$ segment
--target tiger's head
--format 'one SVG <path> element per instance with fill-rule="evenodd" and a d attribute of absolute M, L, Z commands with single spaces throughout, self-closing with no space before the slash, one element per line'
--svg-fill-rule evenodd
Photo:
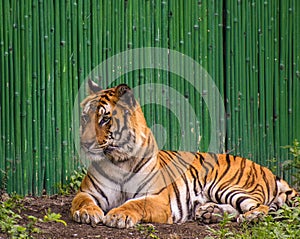
<path fill-rule="evenodd" d="M 134 97 L 132 90 L 126 84 L 122 84 L 110 89 L 103 90 L 93 81 L 89 80 L 89 89 L 90 95 L 81 102 L 82 112 L 81 116 L 80 137 L 81 146 L 91 160 L 100 160 L 105 157 L 115 163 L 120 162 L 124 162 L 137 157 L 148 157 L 157 152 L 157 146 L 151 131 L 147 126 L 143 113 L 139 104 Z"/>

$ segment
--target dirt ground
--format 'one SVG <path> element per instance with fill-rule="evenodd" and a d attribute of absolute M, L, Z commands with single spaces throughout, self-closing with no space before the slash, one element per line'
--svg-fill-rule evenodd
<path fill-rule="evenodd" d="M 62 214 L 62 219 L 68 224 L 65 227 L 62 223 L 50 222 L 45 223 L 37 222 L 35 226 L 42 230 L 39 234 L 34 234 L 34 238 L 49 238 L 53 239 L 70 238 L 99 238 L 108 239 L 123 238 L 121 239 L 130 238 L 169 238 L 173 239 L 194 238 L 203 238 L 210 235 L 207 225 L 199 224 L 196 222 L 189 222 L 179 225 L 177 224 L 171 225 L 153 224 L 156 232 L 148 232 L 147 230 L 150 226 L 146 224 L 130 229 L 117 229 L 111 228 L 101 225 L 99 225 L 93 228 L 89 225 L 79 224 L 71 220 L 69 211 L 73 195 L 69 196 L 33 197 L 27 197 L 22 200 L 23 207 L 20 214 L 23 218 L 21 222 L 22 226 L 26 225 L 28 221 L 24 219 L 31 215 L 42 219 L 49 208 L 52 212 Z M 0 232 L 0 239 L 8 238 L 8 236 Z M 218 229 L 219 225 L 210 225 L 211 228 Z"/>

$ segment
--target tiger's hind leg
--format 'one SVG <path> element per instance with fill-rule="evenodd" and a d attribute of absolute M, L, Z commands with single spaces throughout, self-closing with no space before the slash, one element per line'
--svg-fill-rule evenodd
<path fill-rule="evenodd" d="M 194 211 L 194 219 L 204 223 L 216 223 L 221 221 L 222 220 L 225 213 L 232 215 L 232 221 L 235 221 L 239 214 L 237 210 L 230 205 L 228 204 L 219 204 L 211 202 L 209 202 L 202 205 L 196 205 Z"/>
<path fill-rule="evenodd" d="M 242 222 L 246 221 L 250 222 L 253 221 L 258 220 L 268 214 L 269 210 L 269 206 L 265 205 L 259 205 L 259 206 L 253 209 L 248 211 L 243 214 L 240 214 L 238 218 L 237 217 L 237 222 L 241 223 Z"/>
<path fill-rule="evenodd" d="M 242 212 L 237 219 L 237 222 L 241 223 L 242 222 L 246 221 L 250 222 L 253 221 L 258 220 L 268 214 L 270 208 L 268 205 L 264 205 L 259 199 L 255 198 L 250 195 L 245 196 L 245 195 L 238 197 L 235 202 L 236 203 L 236 207 Z"/>

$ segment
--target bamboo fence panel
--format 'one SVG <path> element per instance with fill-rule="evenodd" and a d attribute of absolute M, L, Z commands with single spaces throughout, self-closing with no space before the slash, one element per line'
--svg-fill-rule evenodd
<path fill-rule="evenodd" d="M 91 70 L 110 57 L 127 50 L 145 47 L 160 47 L 178 51 L 194 59 L 210 74 L 224 100 L 226 111 L 226 116 L 220 115 L 220 106 L 216 106 L 214 110 L 220 121 L 226 123 L 226 136 L 220 149 L 226 152 L 247 157 L 271 168 L 277 167 L 277 173 L 290 181 L 290 174 L 282 175 L 280 165 L 290 157 L 287 150 L 280 147 L 291 143 L 296 138 L 300 139 L 300 27 L 300 0 L 247 0 L 243 1 L 227 0 L 204 1 L 164 0 L 139 1 L 131 0 L 102 1 L 78 0 L 72 1 L 1 0 L 0 8 L 0 188 L 12 192 L 39 195 L 44 192 L 52 194 L 57 192 L 57 185 L 67 183 L 71 173 L 82 164 L 73 141 L 72 109 L 79 88 Z M 140 69 L 122 76 L 111 84 L 115 85 L 124 82 L 136 89 L 136 97 L 142 102 L 157 100 L 155 104 L 142 105 L 148 123 L 164 149 L 184 149 L 200 139 L 198 150 L 207 151 L 211 141 L 220 136 L 210 134 L 211 122 L 209 109 L 201 96 L 210 92 L 197 92 L 195 86 L 207 87 L 203 81 L 195 76 L 192 83 L 175 74 L 157 69 Z M 155 62 L 160 56 L 141 56 L 138 62 L 129 54 L 126 60 L 106 66 L 106 75 L 110 75 L 114 65 L 125 63 L 139 67 L 150 58 Z M 170 64 L 177 63 L 182 73 L 187 73 L 182 59 L 167 59 Z M 197 118 L 193 119 L 186 107 L 180 103 L 183 98 L 194 110 Z M 171 109 L 177 108 L 185 116 L 182 123 Z M 103 85 L 107 85 L 110 81 L 100 76 L 92 76 Z M 213 101 L 215 96 L 208 94 L 208 100 Z M 190 138 L 187 131 L 193 131 Z M 155 88 L 159 83 L 163 87 Z"/>

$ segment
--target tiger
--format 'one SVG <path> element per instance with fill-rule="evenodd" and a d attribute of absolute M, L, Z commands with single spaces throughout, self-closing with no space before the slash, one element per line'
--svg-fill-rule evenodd
<path fill-rule="evenodd" d="M 191 152 L 159 150 L 153 134 L 147 124 L 140 105 L 135 97 L 131 88 L 125 84 L 121 84 L 115 87 L 107 89 L 101 89 L 98 84 L 89 79 L 88 84 L 89 94 L 81 103 L 82 112 L 80 120 L 80 142 L 81 148 L 90 160 L 90 165 L 78 191 L 73 199 L 71 207 L 71 216 L 74 221 L 95 226 L 100 223 L 109 227 L 122 228 L 132 227 L 138 223 L 161 223 L 168 224 L 181 223 L 192 220 L 197 220 L 204 223 L 215 223 L 223 219 L 218 215 L 230 214 L 238 222 L 254 220 L 280 208 L 283 204 L 294 205 L 299 195 L 295 189 L 289 186 L 287 182 L 276 176 L 267 168 L 245 158 L 228 154 L 219 154 L 208 152 Z"/>

